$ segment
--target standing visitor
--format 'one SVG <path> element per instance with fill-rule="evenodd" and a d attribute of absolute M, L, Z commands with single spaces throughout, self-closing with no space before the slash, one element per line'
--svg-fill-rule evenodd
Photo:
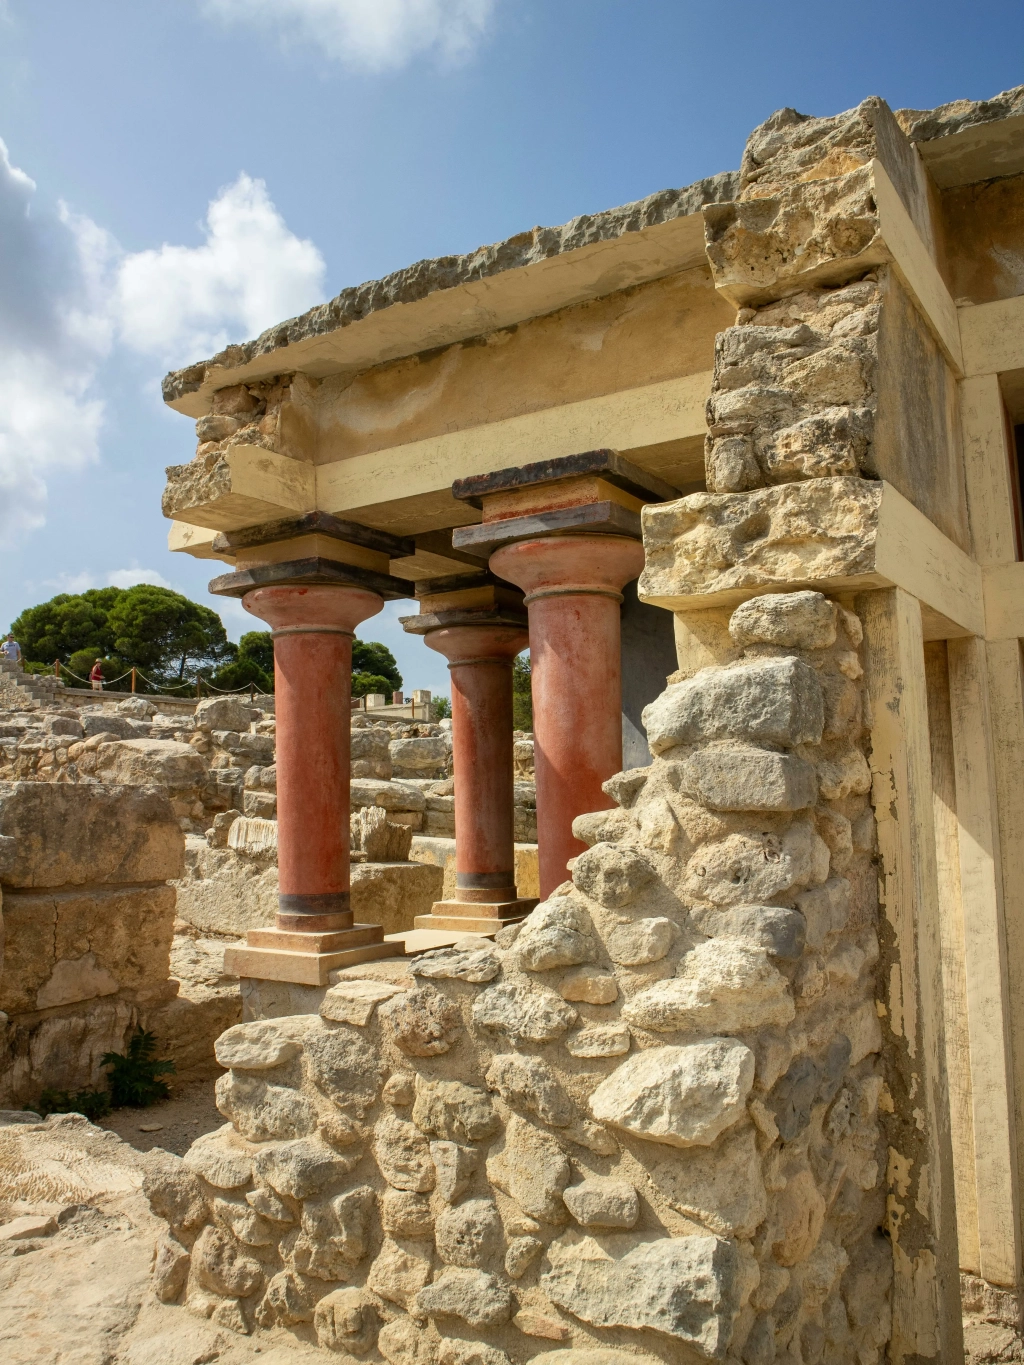
<path fill-rule="evenodd" d="M 90 673 L 89 678 L 93 690 L 98 691 L 103 690 L 103 677 L 100 658 L 96 660 Z"/>
<path fill-rule="evenodd" d="M 5 658 L 16 663 L 20 663 L 22 658 L 20 646 L 13 636 L 13 633 L 8 633 L 7 637 L 0 645 L 0 653 Z"/>

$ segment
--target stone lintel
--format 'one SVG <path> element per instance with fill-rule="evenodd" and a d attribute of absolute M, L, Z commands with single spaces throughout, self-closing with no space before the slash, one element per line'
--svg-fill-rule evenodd
<path fill-rule="evenodd" d="M 322 511 L 313 511 L 302 515 L 220 533 L 213 539 L 212 548 L 215 552 L 236 553 L 240 550 L 258 547 L 311 534 L 317 534 L 383 553 L 393 560 L 415 554 L 416 544 L 411 538 L 400 537 L 350 521 L 340 519 Z"/>
<path fill-rule="evenodd" d="M 254 588 L 274 586 L 329 585 L 360 588 L 377 594 L 387 600 L 403 599 L 411 595 L 412 585 L 405 580 L 331 559 L 316 557 L 251 568 L 243 571 L 219 576 L 210 582 L 209 591 L 216 595 L 242 597 Z"/>
<path fill-rule="evenodd" d="M 837 594 L 899 585 L 920 601 L 930 639 L 985 634 L 982 570 L 889 483 L 837 476 L 740 493 L 690 495 L 674 503 L 645 508 L 643 515 L 646 567 L 638 583 L 641 600 L 677 612 L 732 606 L 761 593 L 809 588 Z"/>
<path fill-rule="evenodd" d="M 452 493 L 455 498 L 482 509 L 485 496 L 584 476 L 599 475 L 607 482 L 643 500 L 651 499 L 664 500 L 676 497 L 679 490 L 609 449 L 599 449 L 536 462 L 457 480 L 452 484 Z"/>
<path fill-rule="evenodd" d="M 562 509 L 458 528 L 453 533 L 453 545 L 479 555 L 482 560 L 487 560 L 496 549 L 516 541 L 576 532 L 641 538 L 641 523 L 640 514 L 611 501 L 601 501 Z"/>

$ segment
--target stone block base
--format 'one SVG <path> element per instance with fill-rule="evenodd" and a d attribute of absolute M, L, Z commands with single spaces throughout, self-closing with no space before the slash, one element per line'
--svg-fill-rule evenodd
<path fill-rule="evenodd" d="M 245 946 L 226 948 L 224 964 L 225 971 L 243 977 L 313 986 L 326 986 L 331 970 L 374 960 L 402 955 L 402 944 L 384 942 L 382 926 L 357 924 L 351 928 L 333 932 L 301 934 L 273 929 L 250 929 Z"/>
<path fill-rule="evenodd" d="M 444 874 L 441 868 L 418 861 L 359 863 L 351 868 L 351 906 L 355 917 L 362 921 L 381 925 L 386 936 L 412 930 L 416 917 L 429 913 L 433 903 L 444 896 Z"/>
<path fill-rule="evenodd" d="M 418 930 L 429 930 L 467 933 L 491 934 L 504 925 L 517 922 L 525 918 L 538 903 L 535 898 L 519 898 L 514 900 L 496 903 L 478 903 L 455 900 L 445 900 L 434 903 L 430 914 L 417 917 L 413 926 Z"/>

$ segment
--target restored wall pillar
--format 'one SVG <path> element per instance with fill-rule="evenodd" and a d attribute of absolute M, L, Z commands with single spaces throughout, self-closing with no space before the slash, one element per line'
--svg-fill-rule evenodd
<path fill-rule="evenodd" d="M 614 805 L 601 785 L 622 768 L 621 675 L 619 608 L 624 584 L 643 569 L 643 550 L 640 542 L 617 536 L 567 536 L 523 541 L 498 550 L 491 558 L 492 571 L 524 588 L 529 613 L 538 823 L 540 893 L 544 898 L 567 878 L 566 863 L 588 847 L 572 835 L 572 822 L 579 815 Z"/>

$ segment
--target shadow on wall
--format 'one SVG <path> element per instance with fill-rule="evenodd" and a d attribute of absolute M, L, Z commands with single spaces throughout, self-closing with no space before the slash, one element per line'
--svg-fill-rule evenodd
<path fill-rule="evenodd" d="M 672 612 L 640 602 L 637 595 L 637 585 L 634 580 L 624 587 L 621 611 L 622 717 L 623 770 L 647 766 L 653 761 L 641 720 L 642 710 L 665 690 L 667 676 L 677 668 Z"/>

